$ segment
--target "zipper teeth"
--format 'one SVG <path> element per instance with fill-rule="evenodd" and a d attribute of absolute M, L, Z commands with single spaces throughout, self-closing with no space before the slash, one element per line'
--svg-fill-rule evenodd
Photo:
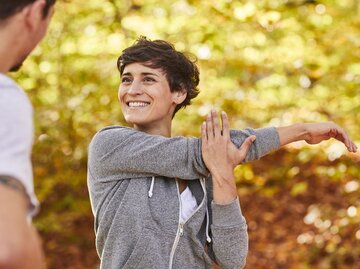
<path fill-rule="evenodd" d="M 171 251 L 170 255 L 169 268 L 170 269 L 172 268 L 173 258 L 179 239 L 180 230 L 181 224 L 181 202 L 179 188 L 177 180 L 176 181 L 177 192 L 179 203 L 179 222 L 176 235 Z"/>
<path fill-rule="evenodd" d="M 204 197 L 202 201 L 195 211 L 194 211 L 184 223 L 181 223 L 181 212 L 182 206 L 181 201 L 179 188 L 177 180 L 176 181 L 177 191 L 179 203 L 179 222 L 177 231 L 173 246 L 170 254 L 169 269 L 171 269 L 172 268 L 173 258 L 176 248 L 178 244 L 180 232 L 180 229 L 182 233 L 183 232 L 183 228 L 184 226 L 193 215 L 200 210 L 201 206 L 203 205 L 206 200 L 207 195 L 206 194 L 206 190 L 205 190 L 202 182 L 200 178 L 200 184 L 204 193 Z"/>

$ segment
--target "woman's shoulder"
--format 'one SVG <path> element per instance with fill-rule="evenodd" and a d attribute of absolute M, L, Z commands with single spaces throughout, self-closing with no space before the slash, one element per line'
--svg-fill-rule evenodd
<path fill-rule="evenodd" d="M 96 134 L 101 133 L 107 131 L 118 131 L 127 130 L 131 131 L 129 130 L 134 130 L 134 129 L 129 127 L 117 125 L 110 125 L 112 126 L 108 126 L 104 127 L 97 132 Z"/>
<path fill-rule="evenodd" d="M 98 136 L 104 137 L 116 135 L 126 134 L 135 132 L 137 131 L 133 128 L 128 127 L 124 126 L 117 125 L 113 125 L 111 126 L 107 126 L 101 129 L 96 133 L 95 132 L 94 138 Z"/>
<path fill-rule="evenodd" d="M 93 146 L 98 145 L 111 144 L 116 141 L 122 140 L 123 139 L 127 136 L 137 131 L 135 129 L 123 126 L 119 126 L 115 125 L 113 126 L 108 126 L 103 128 L 97 132 L 95 134 L 92 139 L 90 143 L 90 147 Z"/>

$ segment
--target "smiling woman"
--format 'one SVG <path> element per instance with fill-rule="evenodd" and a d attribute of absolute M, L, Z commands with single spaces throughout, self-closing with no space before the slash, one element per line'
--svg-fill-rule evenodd
<path fill-rule="evenodd" d="M 244 268 L 248 249 L 247 225 L 242 213 L 235 183 L 234 168 L 241 163 L 258 159 L 285 144 L 303 139 L 312 144 L 334 137 L 345 143 L 350 151 L 356 151 L 356 147 L 341 128 L 333 123 L 307 124 L 297 124 L 289 127 L 236 130 L 230 130 L 226 113 L 222 112 L 220 121 L 215 110 L 211 111 L 201 127 L 202 138 L 171 137 L 171 125 L 173 117 L 179 109 L 186 106 L 198 93 L 199 73 L 195 64 L 184 54 L 176 51 L 172 45 L 162 40 L 151 41 L 141 37 L 134 45 L 124 50 L 118 61 L 118 67 L 121 77 L 121 83 L 118 96 L 125 119 L 133 128 L 115 126 L 104 128 L 95 135 L 89 147 L 88 174 L 88 185 L 93 213 L 95 217 L 96 245 L 102 268 L 211 268 L 213 262 L 224 268 Z"/>

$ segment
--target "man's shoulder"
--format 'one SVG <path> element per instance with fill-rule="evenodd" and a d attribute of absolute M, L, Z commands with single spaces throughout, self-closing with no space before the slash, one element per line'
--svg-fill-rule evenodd
<path fill-rule="evenodd" d="M 25 111 L 28 115 L 32 110 L 32 106 L 30 101 L 27 95 L 16 83 L 16 82 L 9 77 L 5 75 L 0 73 L 0 98 L 1 110 L 7 110 L 2 112 L 9 112 L 7 113 L 13 112 L 18 114 Z"/>
<path fill-rule="evenodd" d="M 3 89 L 13 89 L 20 90 L 20 88 L 14 80 L 8 76 L 2 73 L 0 73 L 0 88 Z"/>

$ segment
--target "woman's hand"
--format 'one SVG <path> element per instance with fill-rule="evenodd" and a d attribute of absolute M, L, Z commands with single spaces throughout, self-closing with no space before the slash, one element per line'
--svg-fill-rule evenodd
<path fill-rule="evenodd" d="M 357 152 L 357 147 L 347 134 L 345 130 L 333 122 L 324 122 L 322 123 L 305 123 L 304 126 L 307 134 L 305 140 L 309 144 L 317 144 L 322 141 L 327 140 L 331 138 L 334 138 L 344 143 L 347 148 L 350 152 Z"/>
<path fill-rule="evenodd" d="M 244 160 L 247 153 L 250 148 L 252 143 L 255 139 L 255 136 L 251 136 L 246 139 L 239 149 L 231 142 L 229 125 L 226 113 L 225 112 L 221 112 L 222 128 L 221 128 L 217 113 L 214 109 L 208 115 L 206 120 L 202 125 L 201 129 L 202 137 L 202 155 L 205 163 L 213 178 L 214 190 L 214 202 L 224 204 L 232 202 L 237 196 L 236 183 L 235 185 L 234 170 L 235 166 L 239 164 Z"/>
<path fill-rule="evenodd" d="M 347 148 L 350 152 L 357 152 L 357 147 L 347 134 L 345 130 L 333 122 L 323 122 L 321 123 L 307 123 L 295 124 L 290 126 L 277 128 L 279 134 L 281 147 L 282 146 L 292 142 L 303 140 L 310 144 L 317 144 L 325 140 L 332 138 L 334 138 L 343 143 L 344 143 Z"/>

